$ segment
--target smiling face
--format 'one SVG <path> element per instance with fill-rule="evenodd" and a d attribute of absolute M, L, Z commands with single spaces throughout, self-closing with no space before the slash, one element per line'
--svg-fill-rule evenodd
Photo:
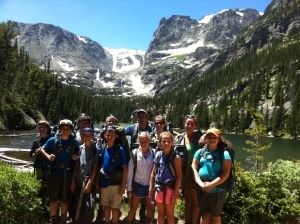
<path fill-rule="evenodd" d="M 114 145 L 114 142 L 115 140 L 118 136 L 115 131 L 110 130 L 106 130 L 106 132 L 104 136 L 104 137 L 108 144 L 110 146 Z"/>
<path fill-rule="evenodd" d="M 185 128 L 187 132 L 192 132 L 196 129 L 197 125 L 195 120 L 191 118 L 187 118 L 189 119 L 186 119 L 185 124 Z"/>
<path fill-rule="evenodd" d="M 69 139 L 69 135 L 70 135 L 73 129 L 68 125 L 61 125 L 61 127 L 59 129 L 61 135 L 61 139 L 65 140 Z"/>
<path fill-rule="evenodd" d="M 92 142 L 94 138 L 94 134 L 93 133 L 85 132 L 82 134 L 82 138 L 84 142 L 87 146 L 91 145 Z"/>
<path fill-rule="evenodd" d="M 142 112 L 141 112 L 137 114 L 137 119 L 139 124 L 143 127 L 147 125 L 148 118 L 147 114 L 146 114 Z"/>
<path fill-rule="evenodd" d="M 155 127 L 157 132 L 160 133 L 164 130 L 165 126 L 165 119 L 164 121 L 163 117 L 157 117 L 154 121 Z"/>
<path fill-rule="evenodd" d="M 169 152 L 171 149 L 173 145 L 174 141 L 172 136 L 171 133 L 167 132 L 163 132 L 162 134 L 161 132 L 159 139 L 160 145 L 162 148 L 164 152 Z"/>
<path fill-rule="evenodd" d="M 43 124 L 38 124 L 38 128 L 37 126 L 38 131 L 41 135 L 42 136 L 46 136 L 49 134 L 47 134 L 49 130 L 49 127 L 47 125 Z"/>
<path fill-rule="evenodd" d="M 218 137 L 215 135 L 211 133 L 207 134 L 206 133 L 205 140 L 209 146 L 217 146 L 220 140 L 219 137 Z"/>
<path fill-rule="evenodd" d="M 139 140 L 139 144 L 143 151 L 143 149 L 148 149 L 150 144 L 150 138 L 147 136 L 139 136 L 138 138 Z"/>

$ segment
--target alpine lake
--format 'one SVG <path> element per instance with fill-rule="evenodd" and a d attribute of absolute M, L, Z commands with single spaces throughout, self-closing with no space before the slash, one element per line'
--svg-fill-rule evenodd
<path fill-rule="evenodd" d="M 0 148 L 11 148 L 12 150 L 0 152 L 7 156 L 19 159 L 29 161 L 33 161 L 29 156 L 29 152 L 33 142 L 36 137 L 37 131 L 35 130 L 28 131 L 27 129 L 23 131 L 0 131 Z M 264 159 L 264 168 L 266 168 L 268 162 L 274 162 L 279 159 L 286 160 L 300 160 L 300 141 L 291 139 L 287 139 L 270 137 L 261 137 L 261 143 L 266 145 L 272 143 L 271 147 L 267 150 L 262 152 L 260 155 L 262 155 Z M 246 144 L 246 140 L 254 141 L 254 138 L 248 135 L 226 134 L 222 134 L 223 138 L 224 137 L 232 143 L 235 154 L 235 161 L 240 162 L 243 169 L 247 171 L 254 165 L 249 163 L 245 160 L 252 155 L 251 154 L 242 149 L 245 148 L 250 148 L 250 145 Z M 182 129 L 176 129 L 176 131 L 180 133 L 185 131 Z M 101 128 L 100 123 L 94 127 Z M 127 126 L 123 124 L 122 126 Z"/>

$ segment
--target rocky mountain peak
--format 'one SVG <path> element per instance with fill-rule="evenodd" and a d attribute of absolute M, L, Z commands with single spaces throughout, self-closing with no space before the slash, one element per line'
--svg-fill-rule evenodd
<path fill-rule="evenodd" d="M 55 70 L 69 71 L 83 69 L 112 68 L 111 55 L 103 49 L 103 47 L 96 42 L 87 37 L 83 37 L 75 34 L 53 25 L 40 23 L 34 24 L 29 24 L 19 23 L 13 30 L 22 33 L 18 37 L 19 46 L 24 46 L 31 57 L 35 58 L 38 64 L 46 64 L 51 58 L 51 68 Z"/>

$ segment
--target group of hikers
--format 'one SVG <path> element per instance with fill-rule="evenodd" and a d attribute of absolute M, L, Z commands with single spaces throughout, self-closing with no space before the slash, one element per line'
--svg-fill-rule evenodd
<path fill-rule="evenodd" d="M 51 132 L 49 121 L 42 120 L 38 122 L 38 134 L 31 148 L 30 156 L 35 158 L 34 164 L 36 177 L 43 185 L 40 194 L 45 210 L 50 213 L 50 219 L 52 224 L 77 223 L 84 223 L 84 224 L 101 222 L 117 224 L 121 215 L 120 207 L 124 194 L 130 201 L 130 210 L 123 220 L 126 224 L 133 223 L 139 205 L 139 220 L 146 224 L 150 224 L 154 217 L 155 209 L 157 209 L 157 223 L 175 223 L 174 213 L 177 200 L 182 193 L 185 201 L 185 223 L 189 224 L 202 223 L 200 224 L 221 223 L 221 214 L 226 196 L 226 181 L 230 174 L 232 159 L 229 153 L 231 143 L 224 139 L 218 129 L 212 128 L 204 132 L 197 130 L 197 115 L 185 115 L 184 124 L 186 132 L 180 134 L 167 127 L 165 115 L 157 115 L 154 119 L 154 125 L 149 124 L 147 110 L 139 109 L 136 113 L 137 122 L 124 128 L 118 125 L 118 119 L 112 115 L 108 116 L 105 124 L 101 130 L 94 129 L 90 117 L 86 114 L 81 114 L 76 121 L 76 126 L 72 121 L 65 119 L 60 121 L 57 132 Z M 95 207 L 98 202 L 100 204 L 96 220 Z M 46 197 L 50 203 L 50 209 L 46 204 Z"/>

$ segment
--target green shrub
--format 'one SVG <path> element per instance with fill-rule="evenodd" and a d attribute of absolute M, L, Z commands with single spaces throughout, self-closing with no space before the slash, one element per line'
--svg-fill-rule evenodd
<path fill-rule="evenodd" d="M 223 223 L 237 223 L 241 224 L 260 223 L 298 223 L 297 220 L 300 216 L 300 163 L 289 161 L 278 160 L 276 163 L 267 165 L 269 172 L 258 176 L 254 173 L 248 172 L 250 173 L 244 172 L 238 165 L 236 172 L 237 181 L 231 200 L 225 203 L 222 215 L 222 219 Z"/>
<path fill-rule="evenodd" d="M 185 218 L 185 201 L 183 197 L 180 197 L 177 201 L 175 209 L 175 216 L 179 219 L 184 220 Z"/>
<path fill-rule="evenodd" d="M 43 212 L 41 204 L 41 201 L 38 197 L 38 193 L 41 186 L 40 182 L 36 180 L 30 172 L 19 172 L 12 166 L 4 163 L 0 161 L 0 224 L 16 224 L 20 223 L 25 224 L 42 223 L 41 221 L 44 213 Z"/>

